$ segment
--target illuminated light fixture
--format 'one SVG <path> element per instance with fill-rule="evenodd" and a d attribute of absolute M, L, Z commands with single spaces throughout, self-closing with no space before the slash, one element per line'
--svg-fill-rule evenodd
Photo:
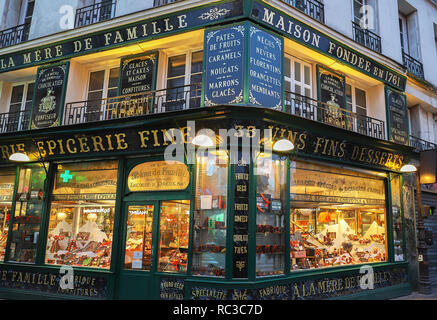
<path fill-rule="evenodd" d="M 192 143 L 195 145 L 203 147 L 210 147 L 214 146 L 214 143 L 212 139 L 208 136 L 203 134 L 199 134 L 193 138 Z"/>
<path fill-rule="evenodd" d="M 15 153 L 11 155 L 10 154 L 9 160 L 17 162 L 29 162 L 30 160 L 30 159 L 26 154 L 22 153 Z"/>
<path fill-rule="evenodd" d="M 294 144 L 290 141 L 287 139 L 280 139 L 282 140 L 278 140 L 273 146 L 273 150 L 276 151 L 281 152 L 285 152 L 290 151 L 294 149 Z"/>
<path fill-rule="evenodd" d="M 417 170 L 417 169 L 414 165 L 408 164 L 403 166 L 402 166 L 400 170 L 401 172 L 406 173 L 416 172 Z"/>
<path fill-rule="evenodd" d="M 63 212 L 58 212 L 57 215 L 58 219 L 63 220 L 66 218 L 67 214 Z"/>

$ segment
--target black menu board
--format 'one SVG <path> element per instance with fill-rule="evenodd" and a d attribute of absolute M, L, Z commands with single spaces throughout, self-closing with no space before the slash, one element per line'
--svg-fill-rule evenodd
<path fill-rule="evenodd" d="M 345 77 L 334 72 L 330 70 L 318 65 L 317 68 L 317 73 L 319 101 L 323 102 L 330 106 L 346 109 L 346 86 Z"/>

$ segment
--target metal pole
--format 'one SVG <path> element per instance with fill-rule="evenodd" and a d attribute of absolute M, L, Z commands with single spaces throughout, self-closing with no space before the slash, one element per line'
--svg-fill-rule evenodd
<path fill-rule="evenodd" d="M 420 174 L 418 170 L 416 173 L 416 189 L 418 212 L 418 222 L 417 226 L 418 236 L 418 244 L 419 270 L 419 279 L 418 283 L 419 293 L 426 294 L 430 294 L 432 293 L 429 275 L 429 268 L 427 251 L 427 247 L 425 243 L 425 233 L 424 222 L 422 214 L 421 188 L 420 181 Z"/>

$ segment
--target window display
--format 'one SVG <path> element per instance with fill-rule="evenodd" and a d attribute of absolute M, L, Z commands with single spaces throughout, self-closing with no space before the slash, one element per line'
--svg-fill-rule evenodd
<path fill-rule="evenodd" d="M 111 255 L 113 232 L 113 225 L 118 161 L 106 161 L 104 162 L 87 162 L 75 164 L 61 164 L 57 166 L 54 189 L 52 198 L 45 263 L 51 264 L 103 268 L 109 269 Z"/>
<path fill-rule="evenodd" d="M 4 260 L 5 251 L 8 233 L 8 229 L 9 225 L 11 208 L 15 181 L 16 171 L 15 167 L 10 169 L 4 169 L 0 170 L 0 261 Z"/>
<path fill-rule="evenodd" d="M 12 235 L 10 247 L 9 261 L 28 263 L 35 263 L 38 238 L 40 230 L 40 224 L 43 206 L 43 195 L 44 183 L 46 176 L 46 172 L 42 166 L 31 166 L 20 168 L 19 175 L 14 216 L 12 223 Z"/>
<path fill-rule="evenodd" d="M 193 275 L 202 275 L 224 277 L 225 273 L 226 242 L 227 194 L 228 165 L 227 165 L 228 157 L 226 153 L 218 154 L 214 154 L 206 152 L 197 156 L 196 179 L 196 200 L 194 218 L 193 257 L 192 271 Z"/>
<path fill-rule="evenodd" d="M 257 184 L 256 207 L 256 275 L 261 276 L 284 274 L 285 252 L 285 206 L 286 184 L 286 161 L 273 154 L 272 158 L 259 156 L 257 160 L 257 166 L 255 171 Z"/>
<path fill-rule="evenodd" d="M 158 272 L 169 272 L 186 273 L 187 269 L 187 259 L 189 235 L 190 205 L 190 201 L 186 200 L 177 200 L 173 201 L 162 201 L 161 204 L 159 231 L 158 264 Z"/>
<path fill-rule="evenodd" d="M 387 261 L 386 230 L 385 187 L 383 178 L 347 170 L 315 165 L 303 162 L 293 162 L 291 166 L 290 187 L 290 248 L 291 270 L 309 269 L 345 265 Z"/>
<path fill-rule="evenodd" d="M 151 263 L 151 258 L 152 236 L 154 205 L 139 205 L 137 206 L 129 206 L 128 210 L 126 244 L 125 255 L 125 269 L 134 269 L 150 271 Z"/>
<path fill-rule="evenodd" d="M 391 175 L 392 179 L 391 180 L 392 207 L 392 214 L 393 232 L 394 254 L 394 261 L 404 261 L 404 243 L 403 239 L 404 237 L 402 225 L 401 198 L 401 184 L 399 175 Z M 414 198 L 413 201 L 414 204 Z"/>

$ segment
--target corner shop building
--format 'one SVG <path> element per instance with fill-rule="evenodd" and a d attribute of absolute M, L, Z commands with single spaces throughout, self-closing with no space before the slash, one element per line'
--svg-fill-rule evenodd
<path fill-rule="evenodd" d="M 29 104 L 30 115 L 7 118 L 0 137 L 1 159 L 2 225 L 0 294 L 3 298 L 192 299 L 287 299 L 388 298 L 410 293 L 409 265 L 405 248 L 404 216 L 414 214 L 411 188 L 405 184 L 399 168 L 419 157 L 408 145 L 409 135 L 404 90 L 407 77 L 262 1 L 222 1 L 101 31 L 0 57 L 1 74 L 34 80 L 24 82 L 22 96 Z M 273 142 L 286 138 L 295 145 L 292 152 L 255 152 L 248 162 L 241 158 L 246 141 L 256 130 L 271 129 Z M 214 132 L 215 147 L 194 153 L 193 139 L 201 128 Z M 60 267 L 73 266 L 74 289 L 61 289 Z M 170 146 L 183 146 L 186 153 L 181 161 L 165 162 L 164 151 Z M 361 289 L 362 266 L 374 268 L 374 290 Z M 18 152 L 26 153 L 32 161 L 20 164 L 9 162 L 9 155 Z M 228 140 L 221 139 L 220 128 L 232 133 Z M 10 107 L 15 100 L 12 86 Z"/>

